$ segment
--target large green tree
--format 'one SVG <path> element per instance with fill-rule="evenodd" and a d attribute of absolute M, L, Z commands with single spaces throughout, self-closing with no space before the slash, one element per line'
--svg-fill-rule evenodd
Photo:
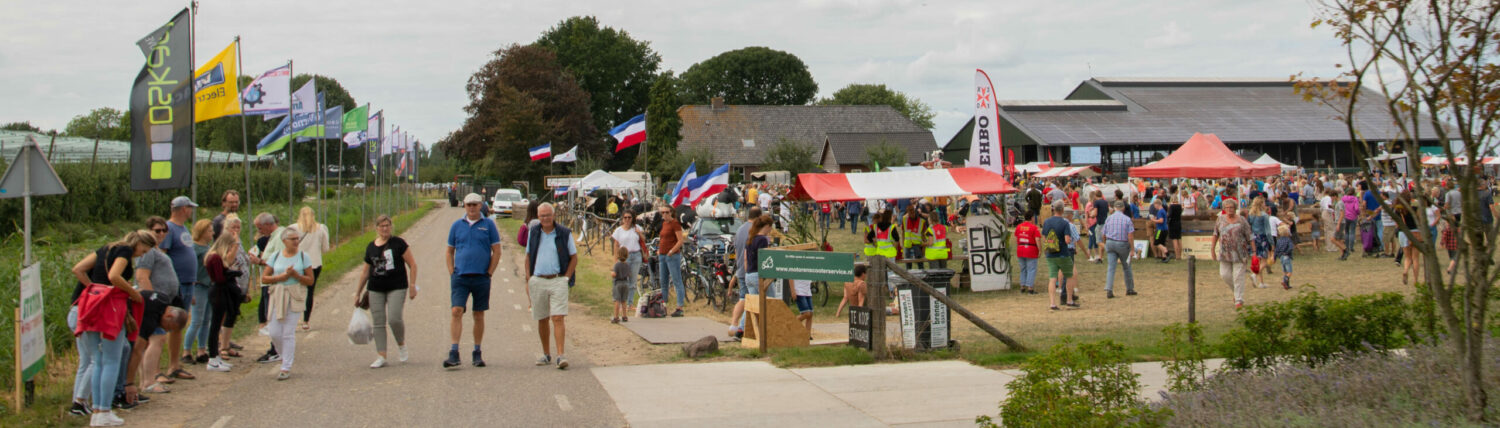
<path fill-rule="evenodd" d="M 935 115 L 930 106 L 915 97 L 911 97 L 901 92 L 890 89 L 883 84 L 859 84 L 855 83 L 847 86 L 835 92 L 832 97 L 818 100 L 817 105 L 889 105 L 924 129 L 930 129 L 934 127 L 933 119 Z"/>
<path fill-rule="evenodd" d="M 866 149 L 868 160 L 867 166 L 873 171 L 877 172 L 882 168 L 893 166 L 902 166 L 906 164 L 906 150 L 888 141 L 882 139 L 878 144 L 868 146 Z"/>
<path fill-rule="evenodd" d="M 762 166 L 762 170 L 769 171 L 787 171 L 794 175 L 802 173 L 816 172 L 818 165 L 816 150 L 812 144 L 781 138 L 767 149 Z"/>
<path fill-rule="evenodd" d="M 764 47 L 748 47 L 726 52 L 692 66 L 682 74 L 684 101 L 691 103 L 707 103 L 711 97 L 722 96 L 726 103 L 749 105 L 805 105 L 813 100 L 817 92 L 817 85 L 805 63 L 793 54 Z"/>
<path fill-rule="evenodd" d="M 542 34 L 535 44 L 553 51 L 559 64 L 571 73 L 581 88 L 590 94 L 590 109 L 597 130 L 602 132 L 643 112 L 661 59 L 660 55 L 650 48 L 649 42 L 635 40 L 625 31 L 601 25 L 596 17 L 588 16 L 567 18 Z"/>
<path fill-rule="evenodd" d="M 551 50 L 535 46 L 513 45 L 494 51 L 494 57 L 471 76 L 466 88 L 471 102 L 464 108 L 469 115 L 460 129 L 450 134 L 440 145 L 449 157 L 468 162 L 470 168 L 461 168 L 485 177 L 497 177 L 504 181 L 527 180 L 539 187 L 543 176 L 550 170 L 548 162 L 531 162 L 528 155 L 528 148 L 550 142 L 557 152 L 577 146 L 579 157 L 609 159 L 610 152 L 603 140 L 598 138 L 589 107 L 589 96 L 561 66 Z"/>
<path fill-rule="evenodd" d="M 680 90 L 680 80 L 669 71 L 660 75 L 652 86 L 650 92 L 650 103 L 646 106 L 647 123 L 647 140 L 643 145 L 648 155 L 637 159 L 636 168 L 649 171 L 655 178 L 663 180 L 674 174 L 681 174 L 673 158 L 680 156 L 678 143 L 681 139 L 680 132 L 682 125 L 677 109 L 682 105 L 679 94 Z"/>
<path fill-rule="evenodd" d="M 20 121 L 18 122 L 13 122 L 0 125 L 0 130 L 31 132 L 41 133 L 41 129 L 32 124 L 28 121 Z"/>
<path fill-rule="evenodd" d="M 128 141 L 131 137 L 129 124 L 125 113 L 117 109 L 106 107 L 93 109 L 87 114 L 76 116 L 65 126 L 64 134 L 75 136 L 108 140 Z"/>

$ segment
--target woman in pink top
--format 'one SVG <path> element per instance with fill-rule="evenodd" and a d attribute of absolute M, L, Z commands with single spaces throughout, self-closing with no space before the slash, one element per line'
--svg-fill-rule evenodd
<path fill-rule="evenodd" d="M 1358 218 L 1360 201 L 1354 194 L 1354 188 L 1346 188 L 1344 195 L 1341 200 L 1344 208 L 1344 218 L 1341 231 L 1345 245 L 1341 256 L 1338 260 L 1347 260 L 1348 255 L 1356 245 L 1358 225 Z"/>

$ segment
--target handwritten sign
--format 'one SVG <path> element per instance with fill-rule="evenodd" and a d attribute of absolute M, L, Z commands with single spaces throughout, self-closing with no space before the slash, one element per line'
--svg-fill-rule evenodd
<path fill-rule="evenodd" d="M 967 227 L 968 268 L 971 275 L 971 286 L 973 291 L 1010 290 L 1009 271 L 1009 251 L 1002 224 L 994 217 L 990 215 L 968 216 L 966 221 Z"/>
<path fill-rule="evenodd" d="M 848 345 L 867 350 L 871 349 L 871 341 L 872 327 L 871 320 L 873 311 L 868 308 L 857 306 L 851 306 L 849 314 L 849 338 Z"/>

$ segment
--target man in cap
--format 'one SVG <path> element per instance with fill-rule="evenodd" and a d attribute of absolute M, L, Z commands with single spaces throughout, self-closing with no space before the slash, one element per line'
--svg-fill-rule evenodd
<path fill-rule="evenodd" d="M 465 216 L 452 224 L 447 242 L 446 263 L 450 277 L 451 294 L 450 347 L 448 357 L 443 363 L 443 368 L 452 368 L 460 364 L 458 348 L 462 330 L 462 318 L 469 296 L 473 296 L 472 310 L 474 347 L 472 354 L 472 364 L 476 367 L 485 367 L 481 354 L 481 346 L 484 329 L 484 312 L 488 309 L 492 275 L 501 258 L 501 244 L 497 226 L 492 220 L 481 215 L 483 197 L 471 192 L 463 199 Z"/>

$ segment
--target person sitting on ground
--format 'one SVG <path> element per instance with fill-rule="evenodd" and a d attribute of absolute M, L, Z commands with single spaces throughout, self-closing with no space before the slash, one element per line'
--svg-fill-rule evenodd
<path fill-rule="evenodd" d="M 843 297 L 835 313 L 836 318 L 840 316 L 843 309 L 847 306 L 851 307 L 855 306 L 864 307 L 866 303 L 866 299 L 868 290 L 868 285 L 866 281 L 867 265 L 859 264 L 854 266 L 854 280 L 844 285 Z"/>

